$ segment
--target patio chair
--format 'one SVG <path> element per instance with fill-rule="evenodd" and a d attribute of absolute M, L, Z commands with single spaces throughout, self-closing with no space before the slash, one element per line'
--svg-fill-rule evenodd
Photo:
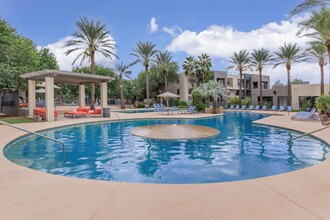
<path fill-rule="evenodd" d="M 316 119 L 317 121 L 317 115 L 315 114 L 316 110 L 314 107 L 310 112 L 299 112 L 292 116 L 291 115 L 291 120 L 297 120 L 295 119 L 301 120 L 305 120 Z"/>
<path fill-rule="evenodd" d="M 246 105 L 242 105 L 242 110 L 246 110 Z"/>
<path fill-rule="evenodd" d="M 250 105 L 249 108 L 250 111 L 252 111 L 254 106 L 252 105 Z"/>
<path fill-rule="evenodd" d="M 74 118 L 79 117 L 84 117 L 84 116 L 88 117 L 90 116 L 89 112 L 89 108 L 77 108 L 77 111 L 76 112 L 70 111 L 72 112 L 66 112 L 64 113 L 64 117 L 70 117 Z"/>
<path fill-rule="evenodd" d="M 266 111 L 267 110 L 267 106 L 265 105 L 263 105 L 262 108 L 263 111 Z"/>
<path fill-rule="evenodd" d="M 229 109 L 234 109 L 234 105 L 230 105 Z"/>
<path fill-rule="evenodd" d="M 239 110 L 240 108 L 240 106 L 238 105 L 236 105 L 236 110 Z"/>
<path fill-rule="evenodd" d="M 196 106 L 191 106 L 186 110 L 177 111 L 179 112 L 177 113 L 183 114 L 192 113 L 194 111 L 195 107 Z"/>
<path fill-rule="evenodd" d="M 96 109 L 96 107 L 93 111 L 93 112 L 90 113 L 91 116 L 101 116 L 101 112 L 102 114 L 101 109 Z"/>
<path fill-rule="evenodd" d="M 287 111 L 290 112 L 292 111 L 292 106 L 287 106 Z"/>
<path fill-rule="evenodd" d="M 256 105 L 255 108 L 255 110 L 260 110 L 260 106 L 258 105 Z"/>
<path fill-rule="evenodd" d="M 174 106 L 171 110 L 170 108 L 170 112 L 173 114 L 175 114 L 176 111 L 177 113 L 178 108 L 177 110 L 177 106 Z"/>
<path fill-rule="evenodd" d="M 33 111 L 33 117 L 40 118 L 43 120 L 46 120 L 46 108 L 35 108 Z M 54 110 L 54 116 L 55 120 L 58 120 L 58 114 L 57 110 Z"/>
<path fill-rule="evenodd" d="M 277 107 L 276 106 L 272 106 L 271 110 L 274 111 L 278 110 L 277 109 Z"/>
<path fill-rule="evenodd" d="M 280 106 L 279 111 L 284 111 L 284 106 Z"/>

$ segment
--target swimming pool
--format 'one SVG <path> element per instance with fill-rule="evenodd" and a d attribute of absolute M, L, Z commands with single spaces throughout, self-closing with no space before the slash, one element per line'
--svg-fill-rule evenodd
<path fill-rule="evenodd" d="M 66 160 L 63 162 L 61 146 L 48 140 L 32 135 L 28 135 L 11 142 L 4 150 L 4 155 L 13 162 L 39 171 L 60 175 L 82 178 L 127 182 L 179 184 L 184 183 L 205 183 L 234 181 L 262 177 L 293 171 L 320 163 L 329 156 L 329 145 L 315 138 L 307 136 L 288 143 L 288 140 L 301 134 L 297 132 L 273 127 L 255 125 L 250 122 L 268 116 L 243 112 L 228 112 L 223 116 L 200 119 L 167 119 L 109 122 L 77 125 L 48 130 L 41 133 L 65 142 L 66 146 Z M 191 124 L 203 126 L 209 126 L 220 130 L 219 134 L 211 138 L 192 140 L 161 140 L 147 139 L 131 135 L 129 131 L 136 126 L 154 125 L 155 124 Z"/>

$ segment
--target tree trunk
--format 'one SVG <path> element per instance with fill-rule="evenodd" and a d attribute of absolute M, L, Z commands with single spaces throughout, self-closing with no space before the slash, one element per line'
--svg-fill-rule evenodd
<path fill-rule="evenodd" d="M 292 106 L 291 99 L 291 87 L 290 72 L 291 66 L 287 66 L 287 81 L 288 79 L 287 83 L 288 91 L 287 89 L 288 95 L 287 93 L 288 97 L 287 99 L 288 103 L 288 106 Z"/>
<path fill-rule="evenodd" d="M 146 106 L 148 109 L 149 105 L 149 86 L 148 71 L 148 65 L 145 66 L 146 78 L 146 96 L 147 102 Z"/>
<path fill-rule="evenodd" d="M 330 95 L 330 40 L 329 42 L 328 40 L 326 45 L 328 50 L 328 55 L 329 63 L 328 61 L 329 69 L 329 88 L 328 95 Z"/>
<path fill-rule="evenodd" d="M 242 70 L 240 70 L 240 78 L 239 93 L 239 102 L 240 108 L 242 105 L 242 80 L 243 82 L 242 77 Z"/>
<path fill-rule="evenodd" d="M 202 72 L 202 83 L 204 83 L 204 71 L 200 71 Z"/>
<path fill-rule="evenodd" d="M 320 74 L 321 72 L 320 81 L 320 94 L 323 95 L 324 95 L 324 63 L 320 62 L 319 61 L 320 69 Z"/>
<path fill-rule="evenodd" d="M 95 61 L 94 52 L 91 52 L 91 66 L 90 64 L 91 74 L 94 75 L 95 75 Z M 93 84 L 95 83 L 91 84 L 91 106 L 94 106 L 95 102 L 95 84 Z"/>
<path fill-rule="evenodd" d="M 124 97 L 123 92 L 123 84 L 122 75 L 119 76 L 120 90 L 120 95 L 121 109 L 125 109 Z"/>
<path fill-rule="evenodd" d="M 166 70 L 163 70 L 164 79 L 165 85 L 165 92 L 167 92 L 167 83 Z M 169 99 L 167 96 L 166 101 L 166 105 L 169 106 Z"/>
<path fill-rule="evenodd" d="M 216 111 L 217 106 L 216 105 L 216 99 L 217 98 L 213 97 L 212 106 L 212 113 L 214 114 L 218 113 Z"/>
<path fill-rule="evenodd" d="M 262 69 L 259 69 L 259 82 L 260 96 L 260 106 L 263 106 L 263 95 L 262 80 Z"/>

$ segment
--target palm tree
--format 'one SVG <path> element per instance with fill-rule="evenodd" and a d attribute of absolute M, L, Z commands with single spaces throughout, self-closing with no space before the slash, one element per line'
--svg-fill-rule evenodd
<path fill-rule="evenodd" d="M 270 64 L 270 63 L 273 59 L 271 54 L 269 50 L 264 48 L 260 48 L 262 49 L 254 49 L 252 54 L 251 55 L 251 62 L 252 66 L 254 66 L 259 73 L 259 81 L 260 99 L 260 104 L 262 107 L 263 103 L 263 95 L 262 78 L 262 74 L 263 66 L 266 65 Z"/>
<path fill-rule="evenodd" d="M 193 94 L 197 92 L 202 94 L 204 96 L 211 96 L 212 98 L 212 113 L 215 114 L 216 114 L 216 107 L 217 107 L 216 103 L 219 96 L 224 97 L 226 97 L 227 93 L 227 91 L 225 87 L 221 84 L 214 80 L 211 80 L 206 83 L 201 84 L 199 87 L 193 90 Z"/>
<path fill-rule="evenodd" d="M 313 8 L 321 6 L 321 7 L 325 6 L 330 3 L 330 0 L 305 0 L 304 2 L 296 6 L 290 13 L 292 16 L 303 12 Z"/>
<path fill-rule="evenodd" d="M 168 73 L 172 68 L 173 70 L 174 65 L 178 65 L 176 63 L 172 61 L 172 55 L 167 51 L 163 52 L 160 52 L 156 54 L 156 58 L 155 61 L 158 67 L 161 71 L 164 78 L 165 86 L 165 92 L 167 92 L 167 77 Z"/>
<path fill-rule="evenodd" d="M 287 70 L 287 83 L 288 91 L 287 89 L 288 97 L 288 106 L 291 106 L 291 87 L 290 72 L 292 64 L 301 62 L 306 61 L 306 55 L 300 51 L 300 49 L 295 42 L 295 44 L 290 43 L 288 44 L 284 43 L 284 46 L 279 46 L 279 51 L 275 52 L 275 63 L 273 68 L 275 68 L 279 65 L 284 64 Z"/>
<path fill-rule="evenodd" d="M 73 61 L 72 66 L 80 57 L 80 66 L 86 58 L 89 58 L 90 64 L 91 73 L 95 75 L 95 55 L 97 51 L 107 58 L 112 59 L 113 57 L 117 57 L 114 52 L 115 46 L 114 40 L 110 37 L 110 33 L 105 24 L 103 24 L 99 21 L 90 20 L 86 17 L 83 17 L 76 21 L 76 26 L 78 30 L 72 35 L 75 38 L 66 42 L 65 47 L 71 47 L 65 52 L 66 56 L 75 51 L 82 51 Z M 91 84 L 91 105 L 93 105 L 95 101 L 95 84 Z"/>
<path fill-rule="evenodd" d="M 197 67 L 197 62 L 193 56 L 190 56 L 186 58 L 183 64 L 183 68 L 185 75 L 189 77 L 190 82 L 192 86 L 193 89 L 196 81 L 196 73 L 195 71 Z"/>
<path fill-rule="evenodd" d="M 323 7 L 318 11 L 314 11 L 312 12 L 312 16 L 308 19 L 304 21 L 301 22 L 302 28 L 298 31 L 297 35 L 300 36 L 308 36 L 317 39 L 318 41 L 322 41 L 325 45 L 327 49 L 328 56 L 329 62 L 329 68 L 330 66 L 330 9 L 328 8 Z M 302 35 L 300 34 L 305 30 L 312 30 L 313 32 Z M 330 67 L 329 69 L 329 78 L 330 76 Z M 330 89 L 330 85 L 329 83 L 329 87 Z M 329 93 L 330 95 L 330 90 Z"/>
<path fill-rule="evenodd" d="M 122 63 L 117 63 L 115 66 L 115 73 L 118 75 L 119 79 L 120 93 L 120 97 L 121 109 L 125 109 L 124 97 L 123 92 L 123 76 L 128 77 L 126 78 L 131 78 L 132 71 L 128 69 L 135 64 L 134 62 L 130 64 L 126 65 L 121 62 Z"/>
<path fill-rule="evenodd" d="M 201 54 L 201 56 L 198 56 L 197 66 L 200 73 L 201 73 L 202 77 L 202 81 L 204 84 L 204 77 L 206 73 L 210 71 L 210 69 L 212 66 L 211 60 L 209 56 L 206 54 Z"/>
<path fill-rule="evenodd" d="M 228 70 L 235 68 L 239 71 L 240 75 L 239 95 L 239 104 L 241 107 L 242 103 L 242 93 L 243 75 L 243 71 L 246 71 L 251 69 L 251 65 L 250 63 L 251 59 L 248 52 L 245 50 L 240 50 L 238 53 L 234 52 L 234 55 L 230 57 L 230 60 L 228 61 L 234 65 L 227 67 L 227 71 Z"/>
<path fill-rule="evenodd" d="M 308 50 L 307 51 L 310 56 L 317 59 L 320 67 L 320 71 L 321 75 L 320 80 L 320 94 L 323 95 L 324 95 L 324 71 L 325 59 L 327 51 L 327 49 L 324 44 L 323 42 L 317 41 L 311 41 L 313 42 L 308 42 L 309 46 Z"/>
<path fill-rule="evenodd" d="M 137 47 L 132 51 L 135 52 L 130 54 L 134 56 L 137 58 L 135 62 L 138 63 L 143 63 L 141 64 L 145 67 L 146 79 L 146 93 L 147 103 L 146 107 L 150 106 L 149 105 L 149 82 L 148 73 L 149 65 L 152 63 L 154 63 L 154 58 L 158 51 L 156 48 L 156 44 L 152 43 L 147 41 L 148 42 L 139 42 L 137 43 Z"/>

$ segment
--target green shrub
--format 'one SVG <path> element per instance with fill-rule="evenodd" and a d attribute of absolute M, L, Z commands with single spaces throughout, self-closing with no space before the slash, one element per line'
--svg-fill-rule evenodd
<path fill-rule="evenodd" d="M 170 102 L 170 106 L 172 104 L 172 106 L 178 106 L 179 104 L 179 100 L 177 99 L 173 99 L 169 101 L 173 103 L 171 103 Z"/>
<path fill-rule="evenodd" d="M 327 115 L 329 118 L 330 116 L 330 96 L 328 95 L 322 95 L 316 99 L 316 107 L 318 111 L 322 114 Z"/>
<path fill-rule="evenodd" d="M 312 103 L 304 97 L 301 97 L 300 99 L 302 106 L 302 110 L 305 111 L 308 109 L 310 109 L 312 107 Z"/>
<path fill-rule="evenodd" d="M 196 110 L 200 112 L 204 112 L 206 107 L 206 104 L 202 103 L 200 103 L 196 105 Z"/>
<path fill-rule="evenodd" d="M 252 102 L 252 101 L 251 97 L 246 97 L 244 101 L 243 100 L 243 105 L 249 106 Z"/>
<path fill-rule="evenodd" d="M 179 105 L 178 108 L 188 108 L 188 106 L 187 105 L 183 106 L 184 105 Z"/>
<path fill-rule="evenodd" d="M 188 106 L 188 105 L 185 101 L 181 100 L 180 100 L 178 104 L 180 106 Z"/>
<path fill-rule="evenodd" d="M 232 97 L 234 98 L 230 98 L 229 103 L 230 105 L 234 105 L 234 106 L 239 104 L 239 98 L 237 97 Z"/>
<path fill-rule="evenodd" d="M 144 108 L 145 106 L 142 102 L 138 102 L 138 108 Z"/>

